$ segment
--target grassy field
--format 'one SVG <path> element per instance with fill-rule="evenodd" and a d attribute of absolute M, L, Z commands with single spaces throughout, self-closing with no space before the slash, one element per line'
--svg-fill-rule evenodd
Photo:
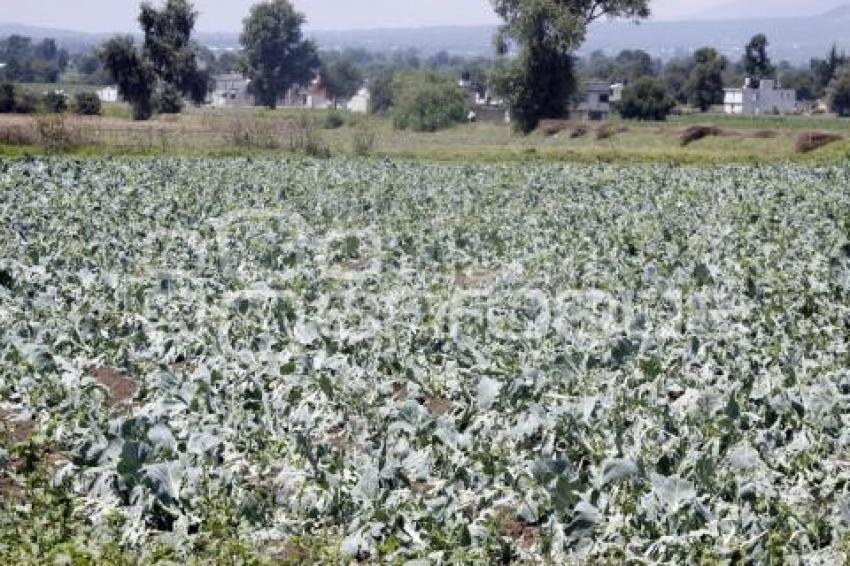
<path fill-rule="evenodd" d="M 805 131 L 829 131 L 850 139 L 850 121 L 827 116 L 746 118 L 712 114 L 674 117 L 663 123 L 613 121 L 606 123 L 568 123 L 560 134 L 547 136 L 540 132 L 525 136 L 516 134 L 506 125 L 485 123 L 460 125 L 437 133 L 420 133 L 394 130 L 389 119 L 347 116 L 345 125 L 336 129 L 324 129 L 326 112 L 308 112 L 285 109 L 273 111 L 249 109 L 244 110 L 190 109 L 180 116 L 160 116 L 144 124 L 129 120 L 126 106 L 108 104 L 102 118 L 65 117 L 65 125 L 71 142 L 60 146 L 63 151 L 79 155 L 113 155 L 118 154 L 251 155 L 298 151 L 306 141 L 322 153 L 347 155 L 365 152 L 356 150 L 358 141 L 367 140 L 366 152 L 378 156 L 454 161 L 475 160 L 491 161 L 540 159 L 586 161 L 665 161 L 681 163 L 836 162 L 850 157 L 850 141 L 843 140 L 808 155 L 795 154 L 795 141 Z M 22 116 L 1 116 L 0 121 L 0 155 L 11 156 L 42 152 L 37 118 Z M 720 127 L 722 134 L 682 147 L 679 137 L 684 129 L 697 124 Z M 617 132 L 604 139 L 597 133 L 602 126 Z M 586 127 L 587 133 L 577 137 L 573 132 Z"/>

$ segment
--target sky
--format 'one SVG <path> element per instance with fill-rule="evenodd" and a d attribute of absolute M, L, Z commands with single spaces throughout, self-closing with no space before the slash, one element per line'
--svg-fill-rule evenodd
<path fill-rule="evenodd" d="M 309 28 L 321 30 L 378 28 L 383 27 L 416 27 L 438 25 L 470 25 L 496 23 L 488 0 L 294 0 L 296 7 L 307 16 Z M 110 32 L 135 30 L 138 0 L 84 0 L 75 2 L 67 0 L 0 0 L 0 22 L 95 32 Z M 197 28 L 201 31 L 234 31 L 240 29 L 242 20 L 255 0 L 195 0 L 195 5 L 201 14 Z M 730 0 L 653 0 L 652 7 L 658 19 L 674 19 L 696 14 L 725 3 Z"/>

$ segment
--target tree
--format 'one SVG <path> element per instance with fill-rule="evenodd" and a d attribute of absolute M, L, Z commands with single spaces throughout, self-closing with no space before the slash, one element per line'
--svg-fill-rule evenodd
<path fill-rule="evenodd" d="M 588 26 L 597 19 L 605 17 L 647 18 L 649 14 L 649 0 L 491 0 L 495 11 L 503 21 L 496 39 L 499 54 L 508 54 L 510 44 L 515 45 L 518 53 L 515 59 L 501 64 L 494 78 L 494 86 L 510 105 L 515 117 L 515 125 L 522 131 L 531 131 L 544 118 L 559 118 L 568 114 L 570 101 L 576 90 L 573 53 L 584 41 Z"/>
<path fill-rule="evenodd" d="M 14 85 L 10 82 L 0 82 L 0 113 L 11 113 L 15 111 L 16 107 L 16 91 Z"/>
<path fill-rule="evenodd" d="M 671 59 L 665 67 L 662 75 L 662 79 L 665 85 L 665 89 L 678 103 L 686 103 L 688 100 L 688 93 L 687 89 L 689 78 L 694 67 L 695 63 L 692 58 L 686 57 Z"/>
<path fill-rule="evenodd" d="M 133 38 L 129 36 L 112 38 L 102 46 L 99 52 L 100 58 L 105 68 L 111 75 L 117 85 L 120 96 L 131 105 L 134 119 L 139 120 L 147 120 L 153 115 L 153 99 L 156 77 L 152 67 L 142 56 L 135 46 Z"/>
<path fill-rule="evenodd" d="M 783 87 L 796 90 L 798 100 L 813 100 L 817 98 L 819 94 L 816 88 L 814 74 L 808 69 L 801 69 L 789 67 L 781 70 L 779 74 L 779 80 Z"/>
<path fill-rule="evenodd" d="M 94 116 L 101 114 L 101 101 L 97 94 L 93 92 L 80 92 L 75 95 L 75 102 L 74 107 L 77 114 Z"/>
<path fill-rule="evenodd" d="M 663 82 L 654 78 L 644 77 L 625 87 L 623 91 L 622 100 L 620 104 L 620 113 L 623 118 L 628 119 L 651 120 L 664 120 L 676 104 L 667 94 Z"/>
<path fill-rule="evenodd" d="M 386 68 L 381 70 L 373 76 L 369 82 L 370 97 L 369 108 L 370 113 L 375 114 L 385 114 L 391 110 L 393 103 L 393 85 L 395 78 L 395 71 L 391 68 Z"/>
<path fill-rule="evenodd" d="M 322 73 L 322 78 L 329 97 L 333 101 L 335 108 L 339 102 L 350 99 L 356 94 L 363 84 L 363 76 L 350 59 L 342 58 L 334 61 L 324 67 Z"/>
<path fill-rule="evenodd" d="M 164 110 L 174 110 L 173 102 L 175 95 L 180 99 L 178 106 L 182 107 L 182 96 L 189 97 L 196 105 L 203 102 L 209 89 L 210 76 L 198 67 L 198 48 L 190 41 L 197 15 L 190 0 L 167 0 L 160 10 L 147 3 L 143 3 L 140 8 L 139 23 L 144 35 L 142 49 L 137 49 L 132 37 L 116 37 L 108 41 L 101 49 L 99 55 L 104 66 L 118 85 L 121 96 L 131 104 L 135 119 L 148 119 L 153 113 L 157 102 L 169 101 Z"/>
<path fill-rule="evenodd" d="M 723 73 L 728 61 L 714 49 L 706 47 L 696 51 L 694 55 L 695 65 L 690 74 L 686 87 L 690 103 L 704 112 L 710 109 L 712 105 L 723 103 L 724 92 Z"/>
<path fill-rule="evenodd" d="M 850 66 L 844 66 L 837 71 L 836 76 L 830 85 L 831 89 L 830 99 L 833 111 L 842 116 L 850 116 Z"/>
<path fill-rule="evenodd" d="M 432 132 L 462 121 L 466 118 L 466 98 L 464 93 L 451 76 L 432 71 L 408 71 L 399 74 L 394 82 L 393 89 L 393 120 L 395 128 Z"/>
<path fill-rule="evenodd" d="M 249 16 L 245 19 L 240 41 L 243 47 L 244 57 L 244 72 L 251 81 L 251 87 L 255 95 L 262 104 L 272 109 L 276 107 L 278 99 L 292 86 L 306 83 L 311 77 L 313 70 L 320 66 L 316 49 L 312 42 L 303 38 L 302 27 L 306 21 L 305 17 L 294 9 L 289 0 L 270 0 L 254 5 L 251 9 Z"/>
<path fill-rule="evenodd" d="M 757 79 L 766 78 L 771 76 L 776 72 L 767 53 L 767 48 L 769 44 L 767 37 L 763 34 L 756 34 L 745 47 L 745 53 L 743 59 L 743 66 L 746 74 L 750 77 Z"/>
<path fill-rule="evenodd" d="M 822 95 L 835 77 L 838 70 L 846 64 L 848 59 L 845 53 L 839 53 L 837 46 L 834 43 L 825 59 L 816 58 L 811 60 L 810 67 L 814 75 L 815 85 L 818 95 Z"/>
<path fill-rule="evenodd" d="M 210 76 L 198 68 L 198 49 L 192 42 L 191 38 L 198 14 L 189 0 L 167 0 L 164 6 L 158 10 L 148 3 L 143 3 L 140 8 L 139 22 L 144 35 L 143 53 L 164 87 L 171 85 L 172 89 L 189 98 L 196 104 L 204 103 L 209 87 Z"/>

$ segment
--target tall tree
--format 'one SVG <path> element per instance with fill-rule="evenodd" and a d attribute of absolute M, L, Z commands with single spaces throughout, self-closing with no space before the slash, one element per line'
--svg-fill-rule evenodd
<path fill-rule="evenodd" d="M 133 112 L 133 118 L 137 120 L 148 120 L 154 112 L 153 99 L 156 77 L 151 65 L 145 60 L 135 45 L 132 36 L 110 38 L 99 50 L 99 55 L 104 67 L 110 74 L 117 85 L 120 96 L 130 104 Z"/>
<path fill-rule="evenodd" d="M 728 64 L 726 58 L 719 54 L 716 49 L 706 47 L 696 51 L 694 55 L 695 65 L 692 70 L 686 86 L 689 102 L 704 112 L 710 109 L 712 105 L 723 103 L 724 93 L 723 72 Z"/>
<path fill-rule="evenodd" d="M 180 111 L 183 95 L 198 104 L 204 101 L 209 87 L 209 75 L 198 68 L 198 50 L 191 40 L 197 14 L 189 0 L 167 0 L 160 10 L 145 2 L 140 7 L 139 23 L 145 37 L 141 50 L 136 47 L 132 37 L 116 37 L 106 43 L 101 49 L 99 55 L 104 66 L 118 85 L 121 96 L 131 104 L 135 119 L 148 119 L 153 113 L 157 101 L 162 112 Z"/>
<path fill-rule="evenodd" d="M 356 94 L 363 84 L 363 76 L 351 60 L 344 58 L 339 58 L 322 67 L 322 77 L 329 96 L 335 106 L 341 101 L 347 100 L 351 98 Z"/>
<path fill-rule="evenodd" d="M 834 43 L 825 59 L 812 59 L 810 67 L 814 75 L 815 85 L 818 95 L 822 95 L 835 77 L 838 70 L 846 64 L 848 59 L 844 52 L 839 52 L 837 47 Z"/>
<path fill-rule="evenodd" d="M 830 98 L 832 110 L 841 116 L 850 116 L 850 67 L 846 66 L 841 68 L 837 71 L 835 79 L 830 83 L 831 89 Z"/>
<path fill-rule="evenodd" d="M 188 97 L 198 105 L 205 100 L 210 79 L 208 75 L 198 67 L 199 48 L 194 45 L 191 38 L 198 14 L 189 0 L 168 0 L 160 10 L 145 1 L 140 8 L 139 23 L 144 35 L 143 53 L 163 85 L 165 90 L 178 93 Z"/>
<path fill-rule="evenodd" d="M 503 61 L 494 76 L 494 84 L 501 95 L 508 101 L 515 116 L 515 124 L 521 131 L 531 131 L 544 118 L 559 118 L 568 114 L 570 101 L 576 90 L 573 54 L 585 39 L 588 26 L 594 21 L 604 17 L 611 18 L 622 17 L 638 19 L 649 17 L 649 0 L 491 0 L 496 14 L 504 21 L 495 40 L 500 54 L 506 54 L 512 44 L 518 49 L 517 58 L 507 62 Z"/>
<path fill-rule="evenodd" d="M 311 41 L 303 39 L 302 28 L 306 21 L 304 15 L 296 11 L 289 0 L 271 0 L 254 5 L 251 9 L 249 16 L 245 19 L 240 40 L 243 47 L 243 56 L 244 72 L 251 80 L 251 87 L 254 94 L 262 104 L 270 108 L 275 108 L 279 99 L 290 87 L 308 82 L 314 69 L 320 67 L 316 48 Z"/>
<path fill-rule="evenodd" d="M 763 34 L 756 34 L 746 46 L 743 61 L 744 70 L 748 76 L 757 79 L 766 78 L 771 76 L 775 73 L 775 69 L 771 62 L 767 52 L 769 44 L 767 37 Z"/>

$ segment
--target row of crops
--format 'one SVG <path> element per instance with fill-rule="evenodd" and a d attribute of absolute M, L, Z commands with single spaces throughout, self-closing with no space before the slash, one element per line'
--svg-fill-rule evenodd
<path fill-rule="evenodd" d="M 850 168 L 515 165 L 432 165 L 390 161 L 102 160 L 36 159 L 0 164 L 0 555 L 24 561 L 209 560 L 352 561 L 428 564 L 505 561 L 688 563 L 697 560 L 845 564 L 850 551 Z"/>

